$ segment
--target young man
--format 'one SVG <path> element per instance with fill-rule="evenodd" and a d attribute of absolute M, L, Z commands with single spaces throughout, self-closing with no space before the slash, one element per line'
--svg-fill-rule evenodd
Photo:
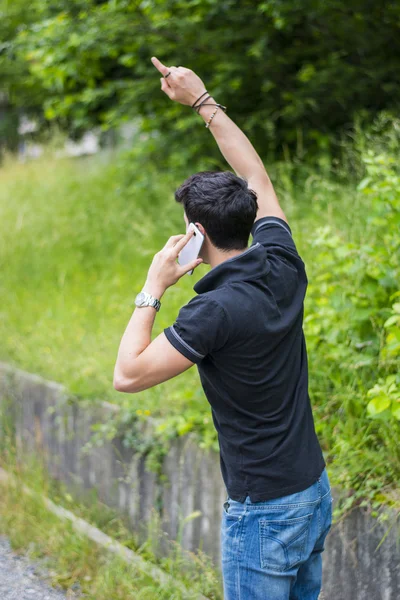
<path fill-rule="evenodd" d="M 124 392 L 139 392 L 178 375 L 196 364 L 218 434 L 221 471 L 228 495 L 222 509 L 221 538 L 222 569 L 225 600 L 317 600 L 321 588 L 322 568 L 321 556 L 332 519 L 332 497 L 324 459 L 315 431 L 308 391 L 307 355 L 303 331 L 303 302 L 307 285 L 304 263 L 297 252 L 288 223 L 260 158 L 245 135 L 206 92 L 204 84 L 194 72 L 182 67 L 167 67 L 153 56 L 152 62 L 162 75 L 160 88 L 170 99 L 185 105 L 202 104 L 199 113 L 209 127 L 223 155 L 235 172 L 202 172 L 189 177 L 176 192 L 176 199 L 183 204 L 185 223 L 194 222 L 205 236 L 200 258 L 183 268 L 176 263 L 177 255 L 193 234 L 173 236 L 154 258 L 136 308 L 121 340 L 114 375 L 114 388 Z M 151 342 L 152 326 L 165 289 L 203 261 L 212 268 L 193 288 L 198 294 L 181 309 L 175 322 Z M 253 244 L 247 248 L 250 232 L 253 237 Z"/>

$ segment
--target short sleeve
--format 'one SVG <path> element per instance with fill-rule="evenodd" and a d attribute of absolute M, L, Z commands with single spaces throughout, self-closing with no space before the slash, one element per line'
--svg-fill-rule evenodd
<path fill-rule="evenodd" d="M 225 312 L 223 308 L 216 301 L 204 294 L 197 295 L 187 304 L 182 307 L 174 324 L 164 330 L 165 335 L 171 344 L 182 354 L 194 363 L 199 363 L 206 356 L 220 349 L 226 342 L 229 334 Z"/>
<path fill-rule="evenodd" d="M 283 219 L 276 217 L 264 217 L 254 222 L 251 232 L 253 239 L 253 243 L 259 243 L 265 247 L 270 254 L 276 254 L 284 257 L 288 259 L 293 258 L 302 262 L 293 239 L 290 226 Z"/>

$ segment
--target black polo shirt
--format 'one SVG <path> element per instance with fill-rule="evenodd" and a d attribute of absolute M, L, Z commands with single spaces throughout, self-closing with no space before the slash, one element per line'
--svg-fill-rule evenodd
<path fill-rule="evenodd" d="M 278 217 L 265 217 L 256 221 L 252 229 L 253 243 L 247 250 L 211 269 L 194 287 L 198 295 L 182 308 L 174 324 L 164 330 L 167 338 L 176 349 L 197 365 L 204 392 L 211 406 L 212 417 L 219 439 L 221 472 L 229 497 L 242 503 L 248 494 L 252 502 L 264 501 L 304 490 L 318 479 L 326 463 L 315 431 L 308 390 L 307 354 L 303 330 L 303 302 L 307 285 L 305 266 L 296 249 L 289 225 Z"/>

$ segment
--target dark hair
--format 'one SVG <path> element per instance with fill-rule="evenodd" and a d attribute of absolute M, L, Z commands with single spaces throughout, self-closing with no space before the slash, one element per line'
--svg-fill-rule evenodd
<path fill-rule="evenodd" d="M 253 190 L 249 189 L 246 181 L 233 173 L 229 171 L 218 172 L 214 171 L 202 171 L 188 177 L 176 191 L 175 196 L 176 201 L 182 204 L 189 222 L 198 223 L 203 225 L 213 245 L 222 250 L 244 249 L 247 245 L 251 229 L 255 219 L 258 207 L 256 194 Z"/>

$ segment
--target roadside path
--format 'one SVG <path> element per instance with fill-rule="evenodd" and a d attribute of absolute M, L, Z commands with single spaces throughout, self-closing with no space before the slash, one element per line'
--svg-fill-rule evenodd
<path fill-rule="evenodd" d="M 45 574 L 45 570 L 39 566 L 39 562 L 32 561 L 25 557 L 14 553 L 6 537 L 0 535 L 0 600 L 65 600 L 76 596 L 67 595 L 52 588 L 43 580 Z"/>

